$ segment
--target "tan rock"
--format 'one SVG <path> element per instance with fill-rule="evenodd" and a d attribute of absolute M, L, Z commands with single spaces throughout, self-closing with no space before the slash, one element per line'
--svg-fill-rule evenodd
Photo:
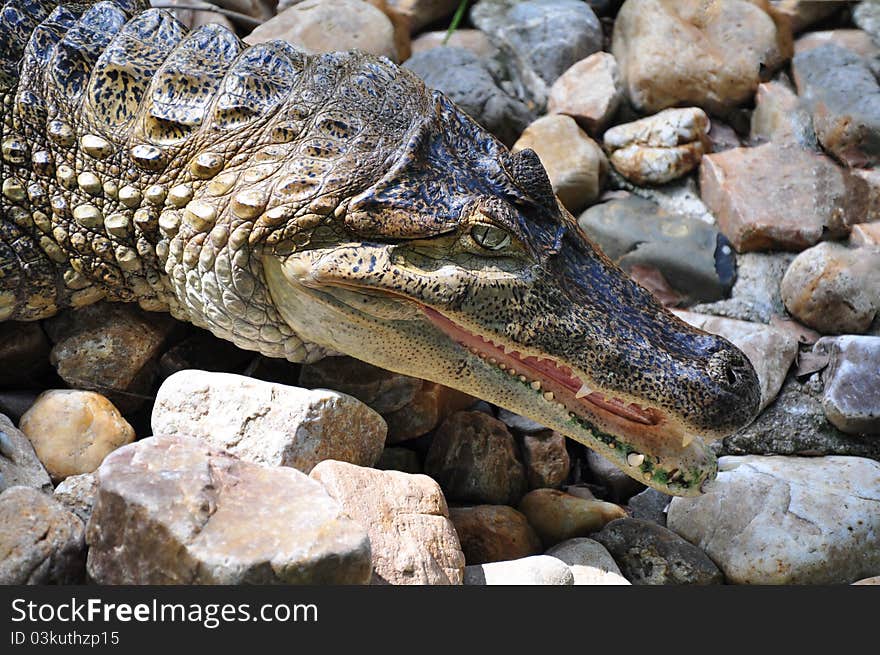
<path fill-rule="evenodd" d="M 528 522 L 525 516 L 511 507 L 503 505 L 479 505 L 468 507 L 450 507 L 450 518 L 458 535 L 467 565 L 472 565 L 498 561 L 509 560 L 540 554 L 543 550 L 541 541 Z"/>
<path fill-rule="evenodd" d="M 459 0 L 388 0 L 388 4 L 405 17 L 412 31 L 415 32 L 439 19 L 449 16 L 455 11 L 459 4 Z"/>
<path fill-rule="evenodd" d="M 465 559 L 443 495 L 436 482 L 424 475 L 412 475 L 395 471 L 379 471 L 334 461 L 324 461 L 310 473 L 342 507 L 346 514 L 368 530 L 372 555 L 372 584 L 462 584 Z"/>
<path fill-rule="evenodd" d="M 24 433 L 17 429 L 7 416 L 0 414 L 0 492 L 7 488 L 15 486 L 25 486 L 35 488 L 42 491 L 51 491 L 52 485 L 49 476 L 34 450 L 33 446 Z"/>
<path fill-rule="evenodd" d="M 290 466 L 307 473 L 319 462 L 326 459 L 336 459 L 362 465 L 373 465 L 381 455 L 386 435 L 386 426 L 382 417 L 355 398 L 327 389 L 309 390 L 272 383 L 233 374 L 188 370 L 171 375 L 159 388 L 150 423 L 155 434 L 198 437 L 247 461 L 276 466 Z"/>
<path fill-rule="evenodd" d="M 570 458 L 567 450 L 564 436 L 552 430 L 543 430 L 538 433 L 524 434 L 522 444 L 522 455 L 530 488 L 558 488 L 564 483 L 570 471 Z"/>
<path fill-rule="evenodd" d="M 561 491 L 550 489 L 538 489 L 530 492 L 524 496 L 518 507 L 519 511 L 523 513 L 542 540 L 545 546 L 549 547 L 571 538 L 586 536 L 601 529 L 608 522 L 626 516 L 625 511 L 619 505 L 597 500 L 588 500 L 570 495 Z"/>
<path fill-rule="evenodd" d="M 849 243 L 853 246 L 880 246 L 880 222 L 875 223 L 866 223 L 854 225 L 851 232 Z"/>
<path fill-rule="evenodd" d="M 880 47 L 876 44 L 868 33 L 860 29 L 836 29 L 822 31 L 808 32 L 794 43 L 795 55 L 830 43 L 849 49 L 863 57 L 872 57 L 880 52 Z"/>
<path fill-rule="evenodd" d="M 575 213 L 599 198 L 608 168 L 607 159 L 598 144 L 579 128 L 572 117 L 556 114 L 543 117 L 529 125 L 514 145 L 512 151 L 530 148 L 537 153 L 546 170 L 554 191 L 569 211 Z"/>
<path fill-rule="evenodd" d="M 573 117 L 583 129 L 594 135 L 605 127 L 617 110 L 624 95 L 624 91 L 618 65 L 613 55 L 605 52 L 597 52 L 578 62 L 565 71 L 553 84 L 548 92 L 547 110 L 548 114 L 564 114 Z"/>
<path fill-rule="evenodd" d="M 477 29 L 457 29 L 450 36 L 448 42 L 444 43 L 447 34 L 447 30 L 433 31 L 423 33 L 413 40 L 411 45 L 413 54 L 426 51 L 444 45 L 466 49 L 482 58 L 491 58 L 497 54 L 497 49 L 491 42 L 485 32 Z"/>
<path fill-rule="evenodd" d="M 850 195 L 853 199 L 854 204 L 861 210 L 850 224 L 876 222 L 880 222 L 880 168 L 874 169 L 853 169 L 847 172 L 852 173 L 849 179 L 851 191 Z"/>
<path fill-rule="evenodd" d="M 408 404 L 398 410 L 384 414 L 388 429 L 387 444 L 394 444 L 427 434 L 453 413 L 467 408 L 473 405 L 478 399 L 459 391 L 433 382 L 423 381 L 421 387 Z"/>
<path fill-rule="evenodd" d="M 33 444 L 35 452 L 53 480 L 60 481 L 69 476 L 92 472 L 98 467 L 107 455 L 116 449 L 135 440 L 135 431 L 108 399 L 94 392 L 74 390 L 50 390 L 40 395 L 35 403 L 22 418 L 20 425 L 22 431 Z"/>
<path fill-rule="evenodd" d="M 698 107 L 668 109 L 643 119 L 613 127 L 604 133 L 604 146 L 609 155 L 609 161 L 620 174 L 638 185 L 662 184 L 687 174 L 697 166 L 708 147 L 707 133 L 709 128 L 709 117 Z"/>
<path fill-rule="evenodd" d="M 86 536 L 89 547 L 88 573 L 98 584 L 362 584 L 370 577 L 370 548 L 365 530 L 344 515 L 339 506 L 318 484 L 294 468 L 261 466 L 240 460 L 200 440 L 178 437 L 151 437 L 119 450 L 106 460 L 97 473 L 98 489 Z"/>
<path fill-rule="evenodd" d="M 82 475 L 69 476 L 56 487 L 53 493 L 55 499 L 82 521 L 85 526 L 91 515 L 97 490 L 97 480 L 94 473 L 87 473 Z"/>
<path fill-rule="evenodd" d="M 790 55 L 790 35 L 779 31 L 773 19 L 757 4 L 743 0 L 726 0 L 722 2 L 698 0 L 626 0 L 615 21 L 612 47 L 631 100 L 636 108 L 644 112 L 655 112 L 674 105 L 695 105 L 712 112 L 721 113 L 749 100 L 760 81 L 761 68 L 773 70 L 781 66 Z"/>
<path fill-rule="evenodd" d="M 795 145 L 801 147 L 818 149 L 818 145 L 809 111 L 803 106 L 794 90 L 782 82 L 775 81 L 759 84 L 755 100 L 756 106 L 752 114 L 750 136 L 754 142 L 773 141 L 785 145 Z"/>

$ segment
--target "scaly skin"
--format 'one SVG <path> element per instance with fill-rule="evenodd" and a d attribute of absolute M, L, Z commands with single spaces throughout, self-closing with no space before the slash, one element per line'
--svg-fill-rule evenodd
<path fill-rule="evenodd" d="M 167 311 L 248 349 L 296 361 L 313 361 L 330 352 L 346 353 L 385 368 L 447 384 L 534 419 L 597 450 L 634 478 L 670 494 L 695 494 L 715 472 L 715 459 L 703 440 L 728 434 L 753 419 L 760 400 L 757 379 L 745 356 L 725 340 L 691 328 L 666 311 L 595 248 L 553 196 L 546 174 L 531 150 L 512 154 L 447 100 L 386 60 L 348 52 L 310 57 L 279 41 L 248 48 L 223 28 L 208 25 L 190 34 L 166 12 L 107 3 L 56 9 L 37 0 L 11 0 L 0 19 L 3 109 L 0 245 L 0 319 L 34 320 L 102 299 L 137 302 L 146 309 Z"/>

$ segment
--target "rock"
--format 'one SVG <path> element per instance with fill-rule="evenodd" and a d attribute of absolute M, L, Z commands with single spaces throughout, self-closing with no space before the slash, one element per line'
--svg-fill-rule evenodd
<path fill-rule="evenodd" d="M 180 371 L 188 369 L 195 369 L 218 372 L 238 373 L 244 370 L 255 357 L 254 353 L 240 349 L 230 342 L 219 338 L 204 330 L 199 330 L 195 334 L 174 345 L 159 358 L 160 376 L 164 379 Z"/>
<path fill-rule="evenodd" d="M 400 447 L 386 447 L 373 467 L 380 470 L 394 470 L 412 474 L 417 474 L 422 473 L 422 467 L 419 458 L 418 453 L 408 448 Z"/>
<path fill-rule="evenodd" d="M 541 541 L 523 514 L 508 506 L 502 505 L 479 505 L 468 507 L 454 507 L 449 510 L 450 517 L 460 540 L 465 559 L 468 565 L 482 564 L 492 562 L 517 559 L 539 554 L 543 551 Z"/>
<path fill-rule="evenodd" d="M 615 519 L 625 516 L 624 510 L 617 505 L 599 500 L 585 500 L 554 489 L 538 489 L 530 492 L 524 496 L 518 510 L 524 514 L 546 547 L 550 547 L 567 539 L 585 536 L 602 529 L 605 524 Z"/>
<path fill-rule="evenodd" d="M 825 242 L 803 252 L 794 260 L 783 278 L 780 290 L 786 308 L 798 321 L 824 334 L 863 333 L 868 330 L 880 307 L 880 251 L 862 248 L 852 250 L 841 244 Z"/>
<path fill-rule="evenodd" d="M 111 303 L 98 303 L 75 310 L 65 311 L 43 323 L 50 339 L 54 344 L 50 358 L 60 377 L 71 387 L 98 392 L 105 396 L 123 413 L 130 413 L 142 406 L 146 398 L 151 397 L 158 370 L 156 360 L 164 343 L 176 324 L 172 318 L 165 314 L 146 312 L 131 304 Z"/>
<path fill-rule="evenodd" d="M 841 432 L 827 420 L 821 401 L 822 385 L 818 383 L 817 375 L 804 385 L 792 376 L 785 382 L 775 402 L 766 408 L 751 425 L 728 437 L 718 444 L 717 453 L 727 455 L 768 454 L 813 456 L 828 455 L 845 455 L 871 458 L 880 460 L 880 440 L 857 437 Z"/>
<path fill-rule="evenodd" d="M 13 423 L 17 424 L 25 413 L 35 402 L 39 394 L 37 392 L 28 391 L 24 392 L 0 392 L 0 414 L 6 415 Z"/>
<path fill-rule="evenodd" d="M 318 484 L 294 468 L 261 466 L 240 460 L 200 440 L 182 437 L 152 437 L 115 451 L 101 466 L 97 474 L 98 488 L 87 530 L 89 576 L 99 584 L 356 584 L 370 580 L 370 548 L 365 530 L 345 516 L 338 505 Z"/>
<path fill-rule="evenodd" d="M 520 559 L 469 566 L 465 567 L 464 580 L 464 585 L 574 585 L 574 576 L 570 568 L 558 558 L 546 555 L 536 555 Z"/>
<path fill-rule="evenodd" d="M 573 585 L 631 585 L 629 581 L 624 578 L 611 555 L 604 546 L 594 540 L 586 538 L 575 538 L 563 542 L 548 550 L 546 554 L 561 560 L 569 566 L 574 578 Z"/>
<path fill-rule="evenodd" d="M 420 389 L 416 393 L 412 401 L 399 410 L 384 415 L 388 428 L 387 444 L 393 444 L 419 437 L 426 434 L 435 428 L 449 416 L 456 412 L 472 406 L 477 400 L 462 392 L 433 382 L 423 381 Z"/>
<path fill-rule="evenodd" d="M 729 582 L 737 584 L 832 584 L 849 583 L 880 571 L 880 551 L 876 546 L 876 535 L 880 529 L 880 462 L 860 458 L 842 457 L 805 458 L 748 456 L 721 458 L 718 479 L 707 493 L 698 497 L 673 499 L 668 512 L 669 527 L 702 549 L 720 566 Z"/>
<path fill-rule="evenodd" d="M 446 46 L 468 50 L 478 57 L 485 59 L 491 59 L 498 55 L 498 50 L 491 42 L 488 36 L 480 30 L 474 29 L 456 29 L 446 42 L 447 30 L 432 31 L 423 33 L 413 40 L 411 45 L 413 55 L 442 46 Z"/>
<path fill-rule="evenodd" d="M 708 152 L 720 152 L 743 146 L 742 140 L 734 128 L 720 120 L 712 120 L 707 135 L 709 145 Z"/>
<path fill-rule="evenodd" d="M 94 472 L 106 456 L 118 448 L 134 441 L 136 435 L 133 429 L 109 400 L 101 395 L 90 391 L 68 390 L 48 390 L 38 397 L 35 403 L 23 416 L 20 423 L 21 430 L 31 442 L 38 457 L 53 480 L 57 482 L 69 476 Z"/>
<path fill-rule="evenodd" d="M 696 107 L 669 109 L 636 121 L 615 126 L 604 133 L 604 146 L 609 155 L 609 161 L 622 176 L 639 185 L 653 185 L 662 184 L 683 176 L 698 166 L 701 158 L 708 149 L 708 137 L 709 120 L 704 111 Z"/>
<path fill-rule="evenodd" d="M 681 295 L 681 302 L 687 304 L 724 298 L 730 291 L 736 272 L 736 258 L 725 237 L 715 228 L 701 221 L 668 212 L 652 202 L 636 196 L 630 196 L 622 199 L 615 199 L 590 207 L 578 217 L 578 224 L 616 264 L 632 275 L 640 268 L 656 269 L 671 288 Z M 688 258 L 681 257 L 682 252 L 688 252 Z"/>
<path fill-rule="evenodd" d="M 592 450 L 586 449 L 586 456 L 587 464 L 592 475 L 592 481 L 604 489 L 603 497 L 619 504 L 625 504 L 629 498 L 643 490 L 645 486 L 627 475 L 608 460 Z"/>
<path fill-rule="evenodd" d="M 530 419 L 513 413 L 500 407 L 498 410 L 498 419 L 504 423 L 509 429 L 522 434 L 531 434 L 544 432 L 547 428 Z"/>
<path fill-rule="evenodd" d="M 825 384 L 822 399 L 822 405 L 826 416 L 833 425 L 842 431 L 851 434 L 880 434 L 880 351 L 880 337 L 848 336 L 833 338 L 824 338 L 815 344 L 813 352 L 826 352 L 829 356 L 829 364 L 823 375 Z"/>
<path fill-rule="evenodd" d="M 367 528 L 372 555 L 372 584 L 461 584 L 465 563 L 465 559 L 443 495 L 437 483 L 425 475 L 412 475 L 395 471 L 379 471 L 334 461 L 324 461 L 310 473 L 341 506 L 348 516 Z"/>
<path fill-rule="evenodd" d="M 373 465 L 383 450 L 386 434 L 386 425 L 380 416 L 355 398 L 330 390 L 309 390 L 272 383 L 232 374 L 188 370 L 174 374 L 163 383 L 158 392 L 151 419 L 153 434 L 193 436 L 203 439 L 216 448 L 226 448 L 232 455 L 254 463 L 292 467 L 307 473 L 319 462 L 326 459 L 336 459 L 364 465 Z"/>
<path fill-rule="evenodd" d="M 853 13 L 853 22 L 860 28 L 869 34 L 875 42 L 880 42 L 880 3 L 875 0 L 864 0 L 855 7 Z"/>
<path fill-rule="evenodd" d="M 699 190 L 694 176 L 683 177 L 661 186 L 642 187 L 634 184 L 611 168 L 609 172 L 609 188 L 621 189 L 648 200 L 660 206 L 662 210 L 671 214 L 681 215 L 713 225 L 717 222 L 700 197 Z"/>
<path fill-rule="evenodd" d="M 49 367 L 49 342 L 38 322 L 0 322 L 0 387 L 25 388 L 35 385 L 40 377 Z"/>
<path fill-rule="evenodd" d="M 835 163 L 823 155 L 791 146 L 769 143 L 753 148 L 739 148 L 704 156 L 700 170 L 700 183 L 702 199 L 717 218 L 719 227 L 738 252 L 774 249 L 799 251 L 816 243 L 826 236 L 844 236 L 848 231 L 848 226 L 862 221 L 865 211 L 864 201 L 850 197 L 849 180 Z M 821 194 L 815 193 L 815 189 L 823 189 Z"/>
<path fill-rule="evenodd" d="M 739 348 L 751 362 L 758 376 L 761 389 L 761 400 L 760 409 L 764 409 L 775 399 L 798 352 L 798 342 L 792 334 L 767 325 L 680 311 L 675 313 L 678 317 L 692 325 L 707 332 L 722 336 Z"/>
<path fill-rule="evenodd" d="M 777 13 L 781 15 L 790 26 L 791 32 L 799 32 L 813 24 L 827 17 L 847 4 L 846 2 L 830 0 L 771 0 L 771 4 Z"/>
<path fill-rule="evenodd" d="M 867 223 L 854 225 L 851 233 L 849 242 L 851 246 L 880 246 L 880 223 Z"/>
<path fill-rule="evenodd" d="M 548 94 L 547 109 L 548 114 L 564 114 L 573 117 L 583 129 L 592 135 L 602 131 L 611 119 L 620 105 L 624 92 L 618 65 L 613 55 L 605 52 L 597 52 L 573 64 L 551 86 Z"/>
<path fill-rule="evenodd" d="M 558 114 L 553 114 L 541 118 L 529 125 L 511 149 L 515 152 L 529 147 L 536 152 L 545 168 L 555 193 L 569 211 L 576 212 L 599 197 L 608 168 L 608 163 L 600 147 L 585 133 L 580 129 L 571 117 Z"/>
<path fill-rule="evenodd" d="M 77 584 L 82 583 L 85 557 L 82 522 L 48 495 L 30 487 L 17 486 L 8 488 L 0 494 L 0 585 Z"/>
<path fill-rule="evenodd" d="M 860 197 L 865 208 L 864 215 L 860 217 L 865 223 L 880 222 L 880 169 L 852 169 L 850 181 L 853 195 Z M 851 225 L 854 229 L 856 223 Z"/>
<path fill-rule="evenodd" d="M 54 491 L 54 498 L 69 511 L 75 515 L 86 525 L 91 515 L 97 490 L 97 482 L 95 474 L 87 473 L 68 477 L 57 486 Z"/>
<path fill-rule="evenodd" d="M 565 71 L 578 61 L 602 49 L 603 36 L 599 20 L 587 4 L 578 0 L 479 0 L 469 13 L 472 23 L 487 34 L 501 50 L 511 69 L 515 71 L 537 105 L 544 105 L 548 88 Z"/>
<path fill-rule="evenodd" d="M 236 27 L 232 20 L 226 16 L 213 11 L 208 11 L 185 9 L 170 9 L 173 16 L 191 31 L 192 31 L 204 25 L 212 23 L 221 25 L 234 33 L 236 32 Z M 187 6 L 185 0 L 171 0 L 171 5 L 178 5 Z"/>
<path fill-rule="evenodd" d="M 814 126 L 819 140 L 825 149 L 847 166 L 869 167 L 880 163 L 880 84 L 866 61 L 854 51 L 832 44 L 827 44 L 798 54 L 793 58 L 792 69 L 799 94 L 812 113 Z"/>
<path fill-rule="evenodd" d="M 423 27 L 440 19 L 451 15 L 456 9 L 458 5 L 458 0 L 388 0 L 388 4 L 405 18 L 413 32 L 419 31 Z"/>
<path fill-rule="evenodd" d="M 415 54 L 404 64 L 404 68 L 411 70 L 423 80 L 427 86 L 443 92 L 467 114 L 509 147 L 534 117 L 532 109 L 516 97 L 503 89 L 500 81 L 487 62 L 468 50 L 458 47 L 443 46 Z"/>
<path fill-rule="evenodd" d="M 872 57 L 880 53 L 880 49 L 868 33 L 860 29 L 835 29 L 829 30 L 810 32 L 799 38 L 794 45 L 796 55 L 827 44 L 832 44 L 847 49 L 864 58 Z"/>
<path fill-rule="evenodd" d="M 652 522 L 666 528 L 666 509 L 672 497 L 656 490 L 652 488 L 648 488 L 629 499 L 628 505 L 628 509 L 632 518 Z"/>
<path fill-rule="evenodd" d="M 522 441 L 522 456 L 528 482 L 529 489 L 546 488 L 558 488 L 564 483 L 568 476 L 570 468 L 570 458 L 567 450 L 565 437 L 559 433 L 551 430 L 545 430 L 540 432 L 524 435 Z"/>
<path fill-rule="evenodd" d="M 516 443 L 502 422 L 481 412 L 463 411 L 452 415 L 444 421 L 436 431 L 425 461 L 425 473 L 436 479 L 449 498 L 463 502 L 512 505 L 516 504 L 526 491 L 527 485 L 524 466 L 518 458 Z"/>
<path fill-rule="evenodd" d="M 759 84 L 755 99 L 756 107 L 752 114 L 750 136 L 751 140 L 756 143 L 771 141 L 784 145 L 790 145 L 818 151 L 818 141 L 814 130 L 810 113 L 802 104 L 796 93 L 788 85 L 778 81 Z"/>
<path fill-rule="evenodd" d="M 305 52 L 313 54 L 354 49 L 373 54 L 387 57 L 393 61 L 400 61 L 395 42 L 394 26 L 391 21 L 382 11 L 371 4 L 360 0 L 305 0 L 286 9 L 253 30 L 244 40 L 252 45 L 278 39 L 286 40 Z"/>
<path fill-rule="evenodd" d="M 722 584 L 725 580 L 720 570 L 704 552 L 673 532 L 652 522 L 637 519 L 623 518 L 611 522 L 592 537 L 606 547 L 620 567 L 624 577 L 634 585 L 697 585 Z"/>
<path fill-rule="evenodd" d="M 0 492 L 10 487 L 23 486 L 34 488 L 46 492 L 51 492 L 52 486 L 49 476 L 36 454 L 32 445 L 24 433 L 17 429 L 11 421 L 4 415 L 0 413 Z"/>
<path fill-rule="evenodd" d="M 304 387 L 313 389 L 318 388 L 331 389 L 358 399 L 376 412 L 382 414 L 396 411 L 411 403 L 422 386 L 422 380 L 382 369 L 351 357 L 327 357 L 314 363 L 305 365 L 301 368 L 299 383 Z"/>
<path fill-rule="evenodd" d="M 880 585 L 880 576 L 872 576 L 874 577 L 865 578 L 852 583 L 850 584 L 857 585 Z"/>
<path fill-rule="evenodd" d="M 696 105 L 712 113 L 723 113 L 751 99 L 760 81 L 762 71 L 777 69 L 790 56 L 788 36 L 778 31 L 773 19 L 758 6 L 746 0 L 727 0 L 706 5 L 702 0 L 627 0 L 619 12 L 614 25 L 612 51 L 617 59 L 632 103 L 640 112 L 651 113 L 676 105 Z M 672 56 L 676 65 L 669 65 Z"/>

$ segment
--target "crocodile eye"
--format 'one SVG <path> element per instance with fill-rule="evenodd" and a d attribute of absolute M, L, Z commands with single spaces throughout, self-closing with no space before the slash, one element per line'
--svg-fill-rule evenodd
<path fill-rule="evenodd" d="M 476 224 L 471 228 L 470 233 L 471 237 L 475 243 L 486 250 L 495 251 L 501 250 L 508 246 L 511 241 L 511 237 L 505 230 L 491 225 L 481 224 Z"/>

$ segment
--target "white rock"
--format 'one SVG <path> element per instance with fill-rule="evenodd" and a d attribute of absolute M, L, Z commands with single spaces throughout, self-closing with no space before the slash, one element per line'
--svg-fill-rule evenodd
<path fill-rule="evenodd" d="M 574 585 L 574 576 L 569 566 L 559 559 L 548 555 L 537 555 L 519 559 L 469 566 L 465 567 L 464 584 L 469 585 Z"/>
<path fill-rule="evenodd" d="M 624 578 L 619 568 L 611 555 L 603 545 L 589 538 L 574 538 L 561 543 L 548 550 L 546 554 L 559 559 L 569 566 L 573 575 L 573 585 L 631 585 L 629 581 Z"/>

